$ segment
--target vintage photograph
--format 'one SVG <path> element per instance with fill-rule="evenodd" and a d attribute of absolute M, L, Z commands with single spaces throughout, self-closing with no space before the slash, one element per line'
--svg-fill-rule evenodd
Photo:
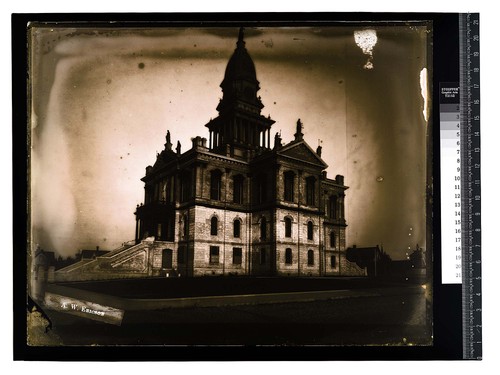
<path fill-rule="evenodd" d="M 432 180 L 432 135 L 430 117 L 432 24 L 421 22 L 365 22 L 275 25 L 228 23 L 212 26 L 145 26 L 73 23 L 29 25 L 29 149 L 28 320 L 29 346 L 203 345 L 340 346 L 357 345 L 432 346 Z"/>

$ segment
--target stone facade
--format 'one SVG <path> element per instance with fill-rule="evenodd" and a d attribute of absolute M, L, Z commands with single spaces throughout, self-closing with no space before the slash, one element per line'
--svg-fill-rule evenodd
<path fill-rule="evenodd" d="M 229 61 L 221 87 L 224 95 L 217 107 L 219 116 L 206 124 L 210 134 L 209 139 L 194 136 L 191 148 L 183 153 L 179 141 L 174 151 L 170 133 L 167 132 L 165 146 L 153 165 L 146 167 L 144 203 L 137 207 L 135 245 L 124 249 L 118 249 L 80 267 L 88 276 L 104 269 L 112 277 L 128 274 L 141 277 L 174 275 L 189 276 L 214 275 L 320 276 L 333 275 L 364 275 L 365 271 L 345 259 L 346 246 L 344 208 L 345 187 L 343 176 L 337 175 L 334 180 L 326 177 L 327 164 L 321 159 L 321 146 L 314 150 L 303 139 L 303 124 L 298 119 L 294 139 L 287 144 L 282 144 L 281 136 L 276 132 L 272 148 L 270 136 L 273 119 L 260 115 L 263 105 L 257 93 L 260 88 L 253 62 L 248 53 L 241 29 L 237 46 Z M 65 271 L 76 275 L 78 267 L 69 268 Z"/>

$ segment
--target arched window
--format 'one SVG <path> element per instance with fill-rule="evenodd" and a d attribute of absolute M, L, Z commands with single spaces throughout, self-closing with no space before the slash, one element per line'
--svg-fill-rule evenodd
<path fill-rule="evenodd" d="M 217 235 L 218 231 L 218 220 L 216 216 L 213 216 L 211 219 L 211 235 Z"/>
<path fill-rule="evenodd" d="M 263 241 L 264 240 L 267 238 L 267 221 L 265 217 L 263 217 L 261 218 L 260 227 L 260 237 Z"/>
<path fill-rule="evenodd" d="M 171 269 L 172 267 L 172 257 L 173 253 L 171 249 L 163 249 L 162 252 L 162 268 L 165 269 Z"/>
<path fill-rule="evenodd" d="M 292 235 L 292 220 L 290 217 L 286 217 L 285 220 L 285 237 L 291 237 Z"/>
<path fill-rule="evenodd" d="M 291 248 L 287 248 L 285 251 L 285 264 L 292 264 L 292 250 Z"/>
<path fill-rule="evenodd" d="M 335 248 L 336 244 L 335 246 L 335 234 L 332 230 L 330 233 L 330 246 L 331 248 Z"/>
<path fill-rule="evenodd" d="M 241 223 L 239 219 L 235 219 L 233 223 L 233 235 L 235 238 L 239 238 L 240 237 L 241 227 Z"/>
<path fill-rule="evenodd" d="M 308 266 L 310 266 L 314 265 L 314 254 L 313 250 L 308 250 L 307 255 L 307 262 Z"/>
<path fill-rule="evenodd" d="M 308 221 L 307 226 L 307 239 L 309 240 L 313 240 L 313 225 L 312 221 Z"/>
<path fill-rule="evenodd" d="M 220 200 L 221 196 L 221 171 L 219 170 L 213 170 L 212 172 L 211 170 L 210 181 L 210 198 L 214 200 Z"/>

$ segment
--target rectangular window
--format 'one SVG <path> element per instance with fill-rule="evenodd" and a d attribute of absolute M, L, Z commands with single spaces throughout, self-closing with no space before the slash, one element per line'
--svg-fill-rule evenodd
<path fill-rule="evenodd" d="M 242 248 L 233 248 L 233 264 L 237 265 L 241 265 L 242 263 Z"/>
<path fill-rule="evenodd" d="M 209 260 L 210 264 L 219 264 L 219 246 L 210 246 L 210 258 Z"/>
<path fill-rule="evenodd" d="M 288 247 L 285 251 L 285 264 L 292 264 L 292 250 L 289 248 Z"/>
<path fill-rule="evenodd" d="M 267 198 L 267 179 L 265 175 L 261 175 L 259 178 L 258 183 L 258 201 L 259 203 L 263 203 L 266 202 Z"/>
<path fill-rule="evenodd" d="M 186 237 L 188 236 L 189 230 L 189 224 L 188 220 L 187 215 L 184 215 L 183 220 L 183 236 Z"/>
<path fill-rule="evenodd" d="M 221 172 L 217 170 L 215 170 L 211 172 L 210 188 L 210 198 L 214 200 L 220 200 L 221 192 Z"/>
<path fill-rule="evenodd" d="M 166 235 L 165 233 L 166 240 L 171 241 L 173 241 L 174 236 L 175 222 L 175 218 L 173 217 L 174 213 L 172 213 L 172 216 L 168 217 L 167 216 L 166 229 Z"/>
<path fill-rule="evenodd" d="M 294 200 L 294 176 L 292 172 L 286 172 L 285 175 L 285 182 L 284 189 L 285 187 L 284 196 L 285 201 L 293 202 Z"/>
<path fill-rule="evenodd" d="M 286 218 L 285 219 L 285 237 L 291 237 L 292 235 L 292 220 L 288 217 Z"/>
<path fill-rule="evenodd" d="M 337 217 L 337 197 L 333 196 L 332 195 L 329 199 L 329 217 L 333 219 L 336 219 Z"/>
<path fill-rule="evenodd" d="M 261 248 L 260 251 L 260 263 L 261 265 L 266 263 L 266 250 L 265 248 Z"/>
<path fill-rule="evenodd" d="M 308 178 L 306 181 L 306 204 L 309 205 L 314 205 L 315 203 L 315 182 L 314 178 Z"/>
<path fill-rule="evenodd" d="M 179 247 L 178 250 L 178 263 L 181 264 L 185 263 L 185 256 L 186 248 L 184 247 Z"/>
<path fill-rule="evenodd" d="M 330 264 L 331 268 L 335 268 L 336 266 L 336 256 L 334 255 L 333 254 L 330 258 Z"/>
<path fill-rule="evenodd" d="M 173 257 L 172 250 L 170 249 L 166 249 L 162 250 L 162 268 L 165 269 L 171 269 L 172 267 L 172 261 Z"/>
<path fill-rule="evenodd" d="M 267 221 L 265 217 L 263 217 L 261 218 L 260 227 L 260 238 L 261 240 L 265 240 L 267 236 Z"/>
<path fill-rule="evenodd" d="M 167 181 L 165 180 L 164 179 L 161 183 L 161 201 L 165 202 L 167 199 Z"/>
<path fill-rule="evenodd" d="M 241 175 L 234 177 L 233 184 L 233 202 L 239 204 L 243 203 L 243 179 Z"/>
<path fill-rule="evenodd" d="M 175 198 L 174 196 L 175 192 L 175 177 L 173 176 L 170 177 L 169 188 L 169 202 L 174 202 Z"/>
<path fill-rule="evenodd" d="M 191 177 L 190 173 L 186 171 L 182 174 L 181 179 L 181 201 L 184 202 L 190 199 L 191 197 Z"/>

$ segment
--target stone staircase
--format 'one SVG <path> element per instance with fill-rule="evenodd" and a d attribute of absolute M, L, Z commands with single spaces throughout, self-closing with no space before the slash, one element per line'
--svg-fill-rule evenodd
<path fill-rule="evenodd" d="M 151 267 L 150 251 L 154 246 L 154 241 L 146 239 L 138 244 L 134 242 L 128 242 L 104 255 L 91 260 L 82 260 L 59 270 L 55 272 L 55 282 L 72 281 L 78 281 L 99 280 L 138 277 L 147 277 L 150 273 Z"/>

